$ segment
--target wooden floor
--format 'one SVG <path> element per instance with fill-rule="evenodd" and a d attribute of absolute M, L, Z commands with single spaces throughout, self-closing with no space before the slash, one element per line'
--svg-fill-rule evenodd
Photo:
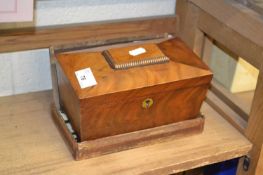
<path fill-rule="evenodd" d="M 250 150 L 251 146 L 250 142 L 222 118 L 210 107 L 206 104 L 203 105 L 202 110 L 206 117 L 205 131 L 202 134 L 150 146 L 143 147 L 121 152 L 81 161 L 74 161 L 67 147 L 59 133 L 51 118 L 50 110 L 51 92 L 46 90 L 46 92 L 30 93 L 30 94 L 7 97 L 0 98 L 0 160 L 0 174 L 5 175 L 16 174 L 20 175 L 27 174 L 50 174 L 63 175 L 76 174 L 80 175 L 93 174 L 119 174 L 123 175 L 130 174 L 170 174 L 216 162 L 225 160 L 241 156 L 245 154 Z"/>

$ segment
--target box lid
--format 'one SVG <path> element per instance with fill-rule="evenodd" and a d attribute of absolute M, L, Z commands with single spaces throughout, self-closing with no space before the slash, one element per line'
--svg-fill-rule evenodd
<path fill-rule="evenodd" d="M 68 53 L 61 53 L 56 56 L 59 64 L 79 99 L 84 99 L 118 93 L 128 92 L 132 90 L 134 93 L 131 95 L 136 96 L 135 90 L 140 90 L 144 95 L 148 93 L 157 93 L 161 91 L 166 91 L 175 89 L 191 87 L 209 83 L 212 78 L 212 74 L 208 67 L 178 38 L 174 38 L 157 44 L 161 51 L 172 60 L 167 63 L 138 67 L 122 70 L 113 70 L 100 52 L 90 52 Z M 97 85 L 81 89 L 74 72 L 86 68 L 90 68 L 97 82 Z M 145 89 L 152 88 L 150 92 Z"/>

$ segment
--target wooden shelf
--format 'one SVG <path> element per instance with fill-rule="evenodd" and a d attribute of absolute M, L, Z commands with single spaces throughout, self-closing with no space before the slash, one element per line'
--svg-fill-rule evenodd
<path fill-rule="evenodd" d="M 246 154 L 251 148 L 251 143 L 208 105 L 204 104 L 202 108 L 202 112 L 206 117 L 206 122 L 204 131 L 202 134 L 144 147 L 128 150 L 99 157 L 75 162 L 51 118 L 50 103 L 52 100 L 50 91 L 44 92 L 32 93 L 21 95 L 0 98 L 0 145 L 1 153 L 0 174 L 43 174 L 116 174 L 170 174 L 201 166 L 242 156 Z"/>
<path fill-rule="evenodd" d="M 232 93 L 221 84 L 215 80 L 213 80 L 213 90 L 219 97 L 223 98 L 223 101 L 228 104 L 234 109 L 246 120 L 248 120 L 248 118 L 251 108 L 254 95 L 255 91 L 249 91 L 236 93 Z M 232 103 L 234 104 L 231 104 Z"/>

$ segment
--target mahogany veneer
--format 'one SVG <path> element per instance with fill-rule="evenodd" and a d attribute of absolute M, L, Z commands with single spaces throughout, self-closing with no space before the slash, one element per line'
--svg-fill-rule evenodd
<path fill-rule="evenodd" d="M 167 125 L 171 125 L 178 122 L 188 121 L 198 119 L 201 105 L 204 100 L 213 75 L 208 68 L 179 38 L 174 38 L 157 44 L 161 51 L 171 59 L 168 63 L 138 67 L 122 70 L 115 70 L 111 68 L 103 56 L 100 52 L 59 53 L 55 55 L 57 72 L 59 94 L 61 107 L 68 115 L 69 119 L 81 142 L 99 139 L 112 136 L 124 134 Z M 98 84 L 92 87 L 81 89 L 75 76 L 75 71 L 90 67 Z M 153 105 L 146 109 L 142 107 L 142 102 L 149 97 L 153 100 Z M 203 128 L 203 122 L 192 122 Z"/>

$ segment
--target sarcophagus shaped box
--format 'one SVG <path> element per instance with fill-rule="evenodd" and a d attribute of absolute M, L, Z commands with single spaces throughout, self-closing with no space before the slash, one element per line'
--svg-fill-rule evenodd
<path fill-rule="evenodd" d="M 121 48 L 115 47 L 100 51 L 88 51 L 68 53 L 61 53 L 55 54 L 56 70 L 58 83 L 59 97 L 61 108 L 67 115 L 69 121 L 80 142 L 84 142 L 101 141 L 99 143 L 106 139 L 113 144 L 105 143 L 108 147 L 104 145 L 102 149 L 107 149 L 111 146 L 114 151 L 114 146 L 120 145 L 120 150 L 128 144 L 127 148 L 133 147 L 141 144 L 143 145 L 148 141 L 159 140 L 163 137 L 186 133 L 196 133 L 202 130 L 204 122 L 202 117 L 200 117 L 200 109 L 201 105 L 204 100 L 212 78 L 212 74 L 206 65 L 178 38 L 168 40 L 154 44 L 138 44 Z M 108 149 L 105 153 L 114 152 Z M 95 148 L 94 143 L 94 150 L 98 150 L 99 146 Z"/>

